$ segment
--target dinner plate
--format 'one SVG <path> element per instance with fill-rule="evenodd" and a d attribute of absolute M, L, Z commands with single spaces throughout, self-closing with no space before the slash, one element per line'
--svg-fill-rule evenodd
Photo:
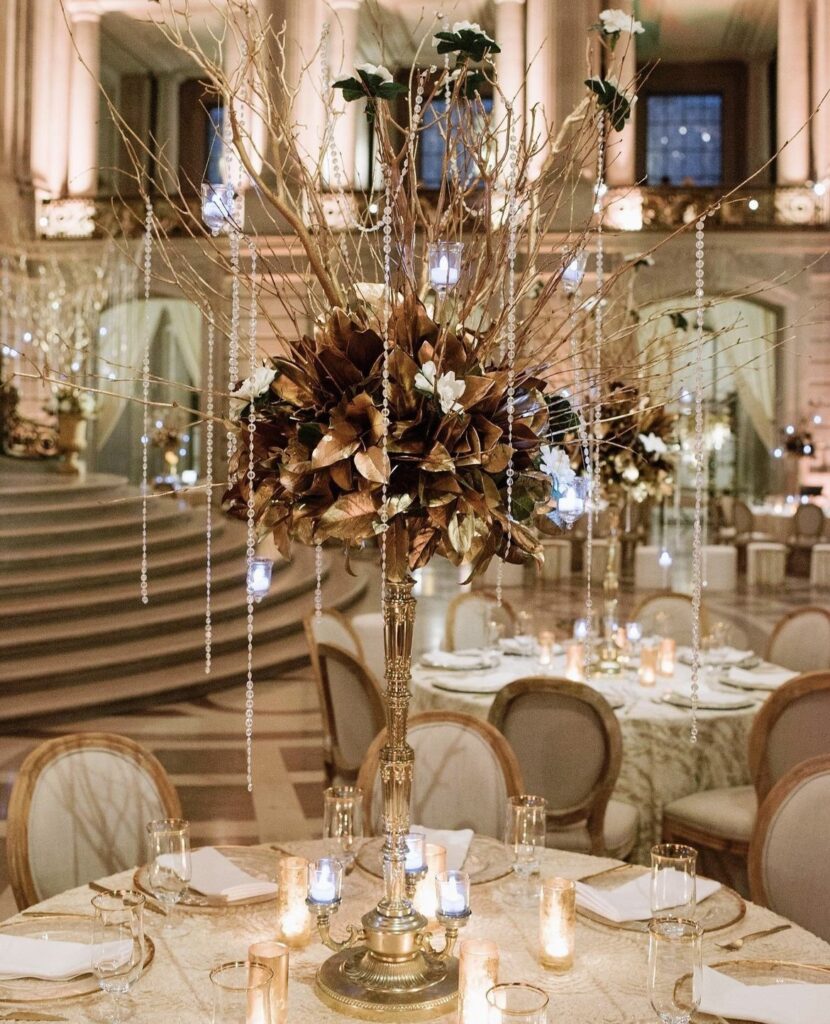
<path fill-rule="evenodd" d="M 491 695 L 496 693 L 508 684 L 505 678 L 499 678 L 492 680 L 485 678 L 470 678 L 459 675 L 455 677 L 430 677 L 429 681 L 432 687 L 449 692 L 477 695 Z"/>
<path fill-rule="evenodd" d="M 702 710 L 727 711 L 753 708 L 758 701 L 753 697 L 736 694 L 719 693 L 707 696 L 702 694 L 699 698 L 697 706 Z M 671 706 L 687 709 L 692 707 L 691 696 L 673 691 L 661 695 L 660 701 Z"/>
<path fill-rule="evenodd" d="M 277 859 L 272 850 L 256 847 L 233 846 L 213 846 L 218 851 L 254 878 L 277 883 Z M 188 890 L 184 900 L 177 905 L 177 910 L 209 912 L 218 909 L 227 910 L 276 900 L 276 894 L 272 893 L 231 902 L 215 897 L 204 896 L 193 890 Z M 134 885 L 140 891 L 153 896 L 147 877 L 148 865 L 138 867 L 134 874 Z"/>
<path fill-rule="evenodd" d="M 697 905 L 695 916 L 705 932 L 715 932 L 731 926 L 740 921 L 746 914 L 746 904 L 739 894 L 727 887 L 722 886 L 714 894 Z M 648 869 L 640 865 L 628 865 L 624 867 L 612 868 L 602 874 L 591 877 L 590 884 L 599 889 L 613 889 L 643 874 L 648 874 Z M 632 932 L 648 933 L 649 920 L 616 922 L 603 917 L 595 912 L 577 906 L 577 913 L 592 923 L 608 929 Z"/>
<path fill-rule="evenodd" d="M 425 652 L 420 659 L 420 663 L 423 667 L 445 671 L 473 671 L 492 668 L 499 664 L 499 657 L 497 653 L 478 650 L 467 650 L 454 652 L 438 651 Z"/>
<path fill-rule="evenodd" d="M 503 844 L 497 840 L 487 836 L 474 836 L 462 869 L 469 874 L 471 884 L 475 885 L 490 882 L 508 875 L 511 871 L 511 863 Z M 376 837 L 363 844 L 357 855 L 357 865 L 372 876 L 382 877 L 382 849 L 384 841 L 383 837 Z"/>
<path fill-rule="evenodd" d="M 0 1004 L 7 1002 L 24 1003 L 66 1000 L 97 993 L 101 990 L 96 976 L 91 972 L 71 979 L 53 980 L 22 978 L 0 981 Z M 44 914 L 44 916 L 21 917 L 0 925 L 3 933 L 34 939 L 70 942 L 90 943 L 92 914 Z M 148 970 L 155 956 L 155 949 L 152 939 L 145 933 L 145 957 L 142 969 L 142 976 Z"/>
<path fill-rule="evenodd" d="M 708 965 L 733 979 L 745 984 L 760 985 L 801 982 L 811 984 L 823 984 L 828 986 L 828 1005 L 830 1005 L 830 968 L 782 961 L 756 960 L 733 960 L 719 962 Z M 726 1018 L 697 1012 L 694 1019 L 701 1024 L 721 1024 L 725 1020 L 730 1024 L 758 1024 L 758 1022 L 742 1018 Z M 688 999 L 691 985 L 691 975 L 687 975 L 678 982 L 678 993 L 681 998 Z"/>

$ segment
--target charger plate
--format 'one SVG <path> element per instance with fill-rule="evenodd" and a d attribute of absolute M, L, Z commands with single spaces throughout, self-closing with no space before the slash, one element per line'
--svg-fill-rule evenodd
<path fill-rule="evenodd" d="M 217 845 L 212 847 L 254 878 L 277 883 L 277 858 L 272 850 L 266 847 L 226 846 Z M 204 896 L 194 890 L 188 889 L 182 902 L 176 905 L 176 911 L 201 912 L 212 912 L 219 909 L 226 910 L 274 901 L 276 897 L 275 893 L 262 895 L 241 900 L 230 902 L 217 897 Z M 149 885 L 147 864 L 135 870 L 133 884 L 138 890 L 150 896 L 154 895 Z"/>
<path fill-rule="evenodd" d="M 758 960 L 743 960 L 723 961 L 708 965 L 733 979 L 744 983 L 758 986 L 800 982 L 827 986 L 828 1006 L 830 1006 L 830 967 L 825 967 L 782 961 Z M 721 1024 L 725 1019 L 731 1024 L 758 1024 L 758 1022 L 742 1018 L 726 1018 L 708 1014 L 696 1013 L 694 1020 L 700 1024 Z M 689 1000 L 692 980 L 691 975 L 687 975 L 678 982 L 678 997 Z"/>
<path fill-rule="evenodd" d="M 697 905 L 696 918 L 706 933 L 718 931 L 736 924 L 745 916 L 747 908 L 745 902 L 737 892 L 722 885 L 714 894 Z M 598 889 L 614 889 L 644 874 L 648 874 L 648 869 L 638 865 L 627 865 L 626 867 L 612 868 L 606 872 L 591 877 L 590 884 Z M 607 929 L 632 932 L 648 933 L 649 920 L 617 922 L 609 920 L 594 912 L 577 906 L 577 913 L 586 920 Z"/>
<path fill-rule="evenodd" d="M 100 993 L 99 981 L 91 971 L 89 973 L 67 980 L 49 980 L 26 978 L 0 981 L 0 1004 L 7 1002 L 22 1003 L 39 1003 L 73 999 Z M 52 916 L 45 915 L 36 917 L 24 917 L 4 923 L 0 927 L 3 933 L 34 939 L 89 943 L 93 915 L 77 914 L 56 914 Z M 154 960 L 155 948 L 151 937 L 145 933 L 145 957 L 140 976 L 145 974 Z"/>
<path fill-rule="evenodd" d="M 501 842 L 490 837 L 474 836 L 464 863 L 463 868 L 470 876 L 470 882 L 474 885 L 487 883 L 511 874 L 511 864 L 504 846 Z M 356 861 L 359 867 L 374 877 L 382 878 L 382 857 L 383 837 L 376 837 L 364 843 L 357 855 Z"/>

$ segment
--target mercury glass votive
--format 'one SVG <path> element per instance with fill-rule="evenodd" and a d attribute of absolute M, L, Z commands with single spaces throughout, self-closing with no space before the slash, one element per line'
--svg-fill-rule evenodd
<path fill-rule="evenodd" d="M 414 908 L 429 920 L 434 921 L 436 917 L 437 907 L 437 897 L 435 880 L 438 874 L 444 871 L 446 867 L 446 849 L 438 844 L 425 843 L 425 854 L 427 870 L 426 876 L 419 882 L 415 890 L 413 901 Z"/>
<path fill-rule="evenodd" d="M 460 942 L 459 951 L 458 1024 L 486 1024 L 488 1011 L 487 992 L 498 983 L 499 957 L 498 946 L 492 941 L 477 939 L 468 939 Z"/>
<path fill-rule="evenodd" d="M 248 959 L 250 963 L 263 966 L 269 969 L 273 976 L 269 986 L 270 1006 L 270 1024 L 286 1024 L 288 1013 L 288 988 L 289 946 L 275 941 L 261 941 L 250 945 L 248 952 Z"/>
<path fill-rule="evenodd" d="M 566 651 L 566 655 L 565 678 L 571 681 L 578 682 L 584 682 L 584 644 L 575 642 L 568 645 Z"/>
<path fill-rule="evenodd" d="M 638 672 L 638 678 L 640 685 L 647 687 L 651 687 L 655 686 L 657 677 L 659 650 L 657 646 L 653 644 L 643 644 L 641 648 Z"/>
<path fill-rule="evenodd" d="M 329 857 L 320 859 L 308 864 L 308 900 L 318 906 L 333 906 L 339 903 L 341 899 L 343 872 L 343 864 L 339 859 Z"/>
<path fill-rule="evenodd" d="M 437 292 L 445 292 L 457 285 L 460 276 L 462 255 L 464 244 L 459 242 L 439 241 L 428 246 L 428 264 L 430 284 Z"/>
<path fill-rule="evenodd" d="M 676 648 L 676 641 L 672 638 L 665 637 L 661 639 L 659 651 L 658 664 L 658 670 L 660 675 L 670 677 L 674 675 L 675 668 Z"/>
<path fill-rule="evenodd" d="M 306 903 L 309 863 L 304 857 L 286 856 L 279 859 L 278 868 L 277 920 L 278 939 L 287 945 L 296 948 L 304 947 L 309 942 L 311 933 L 311 918 Z"/>
<path fill-rule="evenodd" d="M 540 901 L 540 958 L 543 965 L 559 972 L 566 972 L 573 966 L 576 917 L 575 882 L 559 877 L 543 878 Z"/>
<path fill-rule="evenodd" d="M 539 666 L 547 671 L 550 669 L 553 660 L 555 636 L 550 630 L 542 630 L 538 635 L 537 639 L 538 651 L 537 658 Z"/>
<path fill-rule="evenodd" d="M 457 870 L 447 870 L 439 872 L 436 876 L 435 881 L 437 903 L 437 908 L 441 915 L 448 917 L 461 917 L 468 914 L 469 906 L 470 882 L 469 876 L 466 872 Z"/>

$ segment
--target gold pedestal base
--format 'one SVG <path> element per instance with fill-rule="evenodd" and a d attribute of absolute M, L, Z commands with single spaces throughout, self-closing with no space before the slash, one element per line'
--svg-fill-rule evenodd
<path fill-rule="evenodd" d="M 440 963 L 431 963 L 421 954 L 404 962 L 384 962 L 375 957 L 366 946 L 356 946 L 342 951 L 329 958 L 319 969 L 316 979 L 316 992 L 321 1001 L 336 1011 L 362 1020 L 414 1022 L 431 1020 L 452 1011 L 456 1004 L 458 988 L 458 961 L 452 957 Z"/>

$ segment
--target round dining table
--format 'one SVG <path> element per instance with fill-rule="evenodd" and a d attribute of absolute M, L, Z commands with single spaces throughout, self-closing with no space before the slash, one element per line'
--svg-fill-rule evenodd
<path fill-rule="evenodd" d="M 541 966 L 538 956 L 538 908 L 521 909 L 501 896 L 500 879 L 471 887 L 472 916 L 461 937 L 489 938 L 498 944 L 500 955 L 499 981 L 524 981 L 541 987 L 550 995 L 549 1022 L 573 1024 L 657 1024 L 647 996 L 647 936 L 578 918 L 575 940 L 575 964 L 567 974 L 558 975 Z M 219 963 L 246 958 L 248 948 L 253 942 L 276 937 L 276 905 L 274 901 L 233 909 L 178 909 L 176 925 L 169 935 L 162 932 L 160 915 L 145 912 L 145 929 L 155 945 L 155 958 L 128 995 L 129 1024 L 213 1024 L 210 970 Z M 716 943 L 786 922 L 768 910 L 747 903 L 745 916 L 727 928 L 703 935 L 703 960 L 708 964 L 745 959 L 788 961 L 830 968 L 830 945 L 797 926 L 751 942 L 740 952 L 723 952 Z M 290 952 L 287 1024 L 333 1024 L 347 1019 L 319 1001 L 314 990 L 315 971 L 330 954 L 314 933 L 307 947 Z M 13 1004 L 0 1000 L 0 1020 L 49 1020 L 77 1024 L 106 1020 L 108 997 L 98 993 L 67 1001 Z M 343 903 L 332 927 L 337 938 L 379 899 L 381 881 L 358 866 L 344 881 Z M 616 865 L 614 860 L 545 849 L 542 853 L 541 873 L 579 879 Z M 26 912 L 48 927 L 47 914 L 90 914 L 91 888 L 84 886 L 61 893 Z M 317 858 L 327 849 L 321 840 L 259 847 L 265 858 L 273 857 L 273 871 L 281 853 Z M 133 877 L 132 870 L 100 880 L 109 887 L 130 887 Z M 439 1018 L 445 1024 L 456 1021 L 454 1013 Z M 18 919 L 21 915 L 0 926 L 0 931 Z"/>
<path fill-rule="evenodd" d="M 637 683 L 636 670 L 594 679 L 590 684 L 612 701 L 621 727 L 623 746 L 622 767 L 613 796 L 638 808 L 640 820 L 638 840 L 630 859 L 648 865 L 650 848 L 661 839 L 663 808 L 676 799 L 703 790 L 750 784 L 747 744 L 752 722 L 765 695 L 759 692 L 730 690 L 735 699 L 744 699 L 745 708 L 698 711 L 699 735 L 697 744 L 690 743 L 691 710 L 666 703 L 664 698 L 673 691 L 688 695 L 691 690 L 691 669 L 678 661 L 672 678 L 659 677 L 655 686 L 646 688 Z M 469 673 L 440 671 L 420 665 L 412 666 L 412 712 L 443 710 L 463 712 L 486 720 L 498 689 L 517 679 L 544 675 L 535 658 L 504 654 L 495 668 Z M 546 672 L 552 677 L 565 678 L 564 655 L 557 655 Z M 458 686 L 468 687 L 468 692 L 459 692 Z M 474 692 L 476 686 L 490 692 Z"/>

